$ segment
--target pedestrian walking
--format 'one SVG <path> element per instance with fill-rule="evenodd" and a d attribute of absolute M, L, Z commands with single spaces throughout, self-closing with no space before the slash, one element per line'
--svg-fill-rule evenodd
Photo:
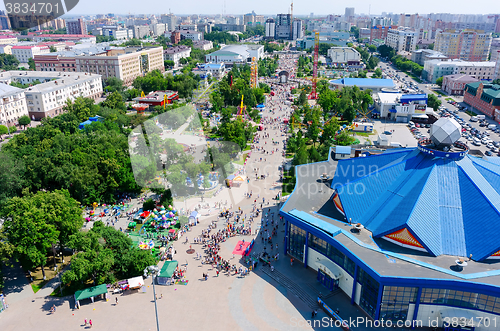
<path fill-rule="evenodd" d="M 115 297 L 115 301 L 117 305 L 118 303 L 118 297 Z"/>
<path fill-rule="evenodd" d="M 93 324 L 91 318 L 89 321 L 89 322 L 90 327 L 91 329 Z"/>
<path fill-rule="evenodd" d="M 85 319 L 84 322 L 84 326 L 87 326 L 87 319 Z"/>

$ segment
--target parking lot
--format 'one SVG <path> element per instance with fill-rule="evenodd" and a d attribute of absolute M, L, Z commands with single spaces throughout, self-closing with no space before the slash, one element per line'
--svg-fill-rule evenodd
<path fill-rule="evenodd" d="M 481 116 L 480 111 L 475 111 L 463 102 L 463 96 L 445 96 L 437 95 L 442 104 L 438 112 L 440 116 L 445 116 L 454 118 L 462 127 L 464 131 L 460 140 L 468 145 L 470 149 L 480 150 L 485 155 L 496 155 L 500 156 L 500 125 L 493 120 L 487 117 L 483 120 L 471 121 L 471 116 L 465 112 L 470 110 Z M 405 73 L 398 70 L 387 63 L 381 62 L 379 66 L 387 77 L 393 79 L 397 88 L 407 90 L 411 93 L 421 93 L 432 94 L 438 89 L 438 85 L 418 83 Z M 429 136 L 430 129 L 424 126 L 415 128 L 419 130 L 414 132 L 414 137 L 418 139 Z M 447 99 L 452 98 L 457 104 L 453 104 Z M 497 126 L 492 130 L 487 127 L 493 125 Z M 395 124 L 391 123 L 391 127 Z M 406 127 L 410 130 L 409 126 Z"/>

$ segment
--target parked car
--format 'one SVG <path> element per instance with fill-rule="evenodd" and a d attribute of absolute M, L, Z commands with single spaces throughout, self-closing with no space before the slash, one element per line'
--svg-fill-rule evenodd
<path fill-rule="evenodd" d="M 488 156 L 492 156 L 492 152 L 491 151 L 487 151 L 484 153 Z"/>

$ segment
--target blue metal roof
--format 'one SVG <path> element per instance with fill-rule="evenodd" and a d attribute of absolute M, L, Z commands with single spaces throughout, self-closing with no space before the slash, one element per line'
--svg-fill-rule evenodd
<path fill-rule="evenodd" d="M 335 146 L 335 153 L 338 154 L 351 154 L 351 147 L 349 146 Z"/>
<path fill-rule="evenodd" d="M 335 84 L 341 84 L 347 86 L 353 86 L 355 85 L 359 87 L 370 87 L 387 88 L 391 88 L 395 86 L 392 79 L 383 79 L 363 78 L 343 78 L 335 80 L 331 80 L 330 83 Z"/>
<path fill-rule="evenodd" d="M 500 166 L 495 161 L 485 160 L 468 155 L 461 160 L 449 160 L 424 154 L 415 149 L 406 149 L 360 158 L 339 161 L 332 183 L 332 188 L 336 188 L 347 218 L 362 224 L 372 232 L 374 237 L 381 237 L 405 228 L 420 242 L 431 255 L 473 256 L 474 260 L 482 260 L 500 250 Z"/>
<path fill-rule="evenodd" d="M 423 101 L 427 101 L 428 97 L 427 98 L 427 94 L 405 94 L 400 97 L 400 101 L 403 103 L 413 101 L 418 101 L 416 100 Z"/>

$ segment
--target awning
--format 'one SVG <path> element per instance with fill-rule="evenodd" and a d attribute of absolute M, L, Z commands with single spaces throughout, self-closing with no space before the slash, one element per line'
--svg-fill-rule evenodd
<path fill-rule="evenodd" d="M 97 286 L 78 291 L 75 292 L 75 300 L 77 301 L 97 296 L 108 292 L 106 284 L 102 284 Z"/>
<path fill-rule="evenodd" d="M 169 278 L 173 276 L 174 272 L 177 267 L 178 263 L 178 261 L 166 261 L 163 266 L 159 273 L 158 277 L 164 277 Z"/>
<path fill-rule="evenodd" d="M 140 287 L 144 285 L 144 281 L 142 276 L 137 276 L 139 277 L 136 277 L 128 279 L 129 288 L 136 288 Z"/>
<path fill-rule="evenodd" d="M 428 119 L 428 116 L 425 114 L 414 114 L 413 113 L 412 118 L 415 118 Z"/>
<path fill-rule="evenodd" d="M 338 279 L 343 275 L 342 270 L 338 265 L 331 261 L 326 259 L 321 259 L 323 260 L 316 261 L 316 264 L 321 271 L 322 269 L 322 271 L 333 279 Z"/>
<path fill-rule="evenodd" d="M 471 327 L 477 327 L 481 325 L 480 320 L 482 319 L 478 319 L 478 315 L 473 312 L 473 311 L 465 309 L 456 309 L 451 308 L 445 309 L 439 311 L 440 316 L 441 320 L 445 319 L 449 321 L 456 320 L 460 321 L 465 320 L 467 324 L 464 326 Z"/>
<path fill-rule="evenodd" d="M 390 109 L 389 112 L 393 113 L 397 113 L 397 110 L 395 109 Z"/>

